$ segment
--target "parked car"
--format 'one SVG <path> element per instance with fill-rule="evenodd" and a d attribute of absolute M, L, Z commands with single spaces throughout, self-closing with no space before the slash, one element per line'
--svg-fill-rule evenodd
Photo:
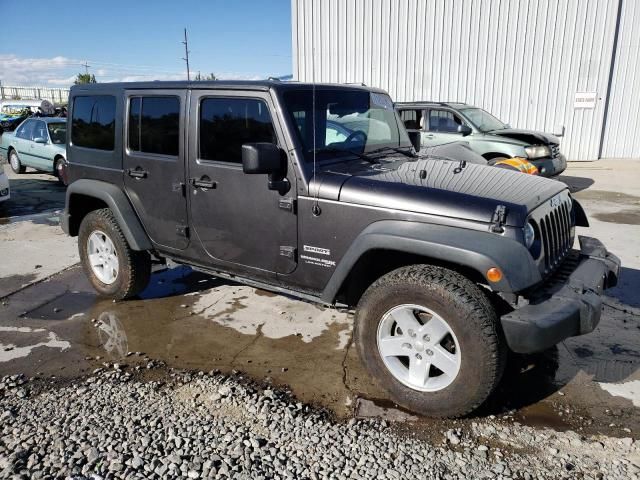
<path fill-rule="evenodd" d="M 620 263 L 596 238 L 580 237 L 580 250 L 572 250 L 576 226 L 589 226 L 583 210 L 562 182 L 472 163 L 417 156 L 390 98 L 383 90 L 351 85 L 308 85 L 300 82 L 161 82 L 77 85 L 70 91 L 69 183 L 61 226 L 68 235 L 77 236 L 80 259 L 87 278 L 100 295 L 116 299 L 134 298 L 149 284 L 152 261 L 185 264 L 203 272 L 321 304 L 355 307 L 354 341 L 367 371 L 404 407 L 430 416 L 460 416 L 477 409 L 497 386 L 507 360 L 507 350 L 526 353 L 544 350 L 569 337 L 592 331 L 600 320 L 603 290 L 616 284 Z"/>
<path fill-rule="evenodd" d="M 14 173 L 21 174 L 25 172 L 26 167 L 31 167 L 37 170 L 51 173 L 57 177 L 60 183 L 66 184 L 66 131 L 67 127 L 66 120 L 54 117 L 45 117 L 41 118 L 34 117 L 26 119 L 14 132 L 3 133 L 0 144 L 0 154 L 7 158 Z"/>
<path fill-rule="evenodd" d="M 4 173 L 2 162 L 0 162 L 0 204 L 10 198 L 10 188 L 9 181 L 7 177 L 5 171 Z"/>
<path fill-rule="evenodd" d="M 550 134 L 529 130 L 513 129 L 483 109 L 462 103 L 422 102 L 398 102 L 396 107 L 406 128 L 410 131 L 416 131 L 420 133 L 422 147 L 432 146 L 464 139 L 474 151 L 481 155 L 491 164 L 510 158 L 524 158 L 537 167 L 540 175 L 550 177 L 562 173 L 566 168 L 566 158 L 560 151 L 558 138 Z"/>

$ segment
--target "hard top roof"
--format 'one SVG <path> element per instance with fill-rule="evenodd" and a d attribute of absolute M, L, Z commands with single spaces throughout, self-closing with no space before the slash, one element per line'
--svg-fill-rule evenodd
<path fill-rule="evenodd" d="M 265 91 L 272 90 L 281 92 L 292 90 L 312 88 L 313 84 L 290 81 L 268 80 L 249 81 L 239 80 L 233 81 L 221 80 L 213 81 L 161 81 L 139 82 L 103 83 L 75 85 L 71 87 L 71 94 L 77 94 L 84 91 L 90 92 L 95 91 L 121 89 L 125 90 L 164 89 L 213 89 Z M 359 84 L 339 84 L 317 83 L 314 85 L 318 89 L 329 89 L 333 88 L 348 89 L 386 93 L 384 90 Z"/>

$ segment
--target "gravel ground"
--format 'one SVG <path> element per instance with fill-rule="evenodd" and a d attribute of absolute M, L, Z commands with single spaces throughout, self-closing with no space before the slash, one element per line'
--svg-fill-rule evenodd
<path fill-rule="evenodd" d="M 584 437 L 576 433 L 541 430 L 491 418 L 477 420 L 464 430 L 454 428 L 427 434 L 426 439 L 403 435 L 397 427 L 382 420 L 355 420 L 337 422 L 327 413 L 296 402 L 286 392 L 250 383 L 241 377 L 167 370 L 161 365 L 151 363 L 148 369 L 109 365 L 96 370 L 92 376 L 63 385 L 51 380 L 32 380 L 16 374 L 0 380 L 0 478 L 47 478 L 337 478 L 416 478 L 459 479 L 506 478 L 527 479 L 598 478 L 640 479 L 640 442 L 630 438 Z"/>

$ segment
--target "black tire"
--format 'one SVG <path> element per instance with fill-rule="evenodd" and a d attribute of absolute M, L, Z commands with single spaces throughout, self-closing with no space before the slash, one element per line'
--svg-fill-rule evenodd
<path fill-rule="evenodd" d="M 67 183 L 62 173 L 62 170 L 66 161 L 65 159 L 60 157 L 54 161 L 54 175 L 57 179 L 60 185 L 65 186 L 67 186 Z"/>
<path fill-rule="evenodd" d="M 25 166 L 20 163 L 19 157 L 17 153 L 13 148 L 9 152 L 9 163 L 14 173 L 19 174 L 24 174 L 26 170 Z"/>
<path fill-rule="evenodd" d="M 360 357 L 370 374 L 390 393 L 393 400 L 403 407 L 426 416 L 455 418 L 469 414 L 480 406 L 497 386 L 503 373 L 507 350 L 499 325 L 498 317 L 487 296 L 473 283 L 461 274 L 445 268 L 428 265 L 412 265 L 395 270 L 381 277 L 368 288 L 360 300 L 355 315 L 355 339 Z M 460 364 L 458 372 L 451 384 L 438 391 L 426 392 L 411 388 L 397 379 L 386 366 L 378 349 L 378 327 L 386 312 L 397 306 L 405 304 L 420 305 L 434 311 L 448 323 L 458 341 L 460 354 Z"/>
<path fill-rule="evenodd" d="M 151 261 L 149 253 L 145 251 L 135 251 L 131 249 L 123 233 L 117 223 L 110 209 L 107 208 L 93 211 L 86 215 L 82 221 L 79 229 L 78 240 L 80 259 L 85 272 L 95 290 L 102 296 L 119 300 L 134 297 L 145 289 L 149 282 L 151 271 Z M 115 247 L 119 265 L 117 275 L 113 283 L 107 284 L 100 281 L 94 272 L 88 260 L 88 238 L 96 230 L 103 232 L 111 241 Z"/>

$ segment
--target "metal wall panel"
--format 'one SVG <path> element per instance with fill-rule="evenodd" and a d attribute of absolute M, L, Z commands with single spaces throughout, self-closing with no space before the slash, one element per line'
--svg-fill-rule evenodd
<path fill-rule="evenodd" d="M 615 61 L 612 74 L 611 91 L 601 156 L 605 158 L 640 157 L 640 29 L 636 28 L 640 20 L 640 3 L 636 0 L 623 0 L 622 5 Z"/>
<path fill-rule="evenodd" d="M 618 1 L 597 0 L 292 0 L 294 79 L 304 81 L 331 82 L 359 82 L 386 89 L 396 101 L 422 100 L 461 101 L 481 106 L 515 127 L 529 128 L 552 132 L 564 125 L 565 133 L 560 147 L 570 160 L 596 160 L 599 152 L 618 8 Z M 574 108 L 575 92 L 596 92 L 597 98 L 594 108 Z M 633 20 L 629 20 L 629 42 L 635 44 L 635 65 L 638 65 L 638 32 L 630 32 Z M 623 90 L 631 87 L 631 79 L 614 85 Z M 626 7 L 638 16 L 638 8 Z M 625 55 L 634 56 L 632 49 Z M 640 101 L 636 91 L 634 101 Z"/>

